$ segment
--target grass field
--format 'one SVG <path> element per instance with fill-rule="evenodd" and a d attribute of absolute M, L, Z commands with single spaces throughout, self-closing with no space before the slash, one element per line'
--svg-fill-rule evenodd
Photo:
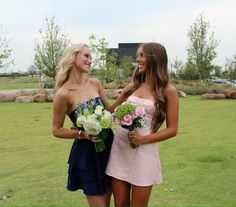
<path fill-rule="evenodd" d="M 39 77 L 36 75 L 32 76 L 34 77 L 30 76 L 24 76 L 12 78 L 10 77 L 0 77 L 0 90 L 18 89 L 35 88 L 39 88 Z"/>
<path fill-rule="evenodd" d="M 157 206 L 162 207 L 172 206 L 185 207 L 189 206 L 216 207 L 231 207 L 236 206 L 236 129 L 235 125 L 236 121 L 236 100 L 201 100 L 200 96 L 190 96 L 180 100 L 180 120 L 178 136 L 172 139 L 159 143 L 160 154 L 164 181 L 163 184 L 154 186 L 150 201 L 150 206 Z M 67 176 L 67 160 L 72 140 L 58 139 L 54 138 L 51 134 L 51 119 L 52 103 L 0 103 L 0 124 L 1 128 L 0 133 L 0 206 L 42 206 L 46 207 L 77 206 L 87 206 L 87 203 L 81 191 L 70 193 L 65 188 Z M 70 126 L 69 119 L 65 123 Z"/>

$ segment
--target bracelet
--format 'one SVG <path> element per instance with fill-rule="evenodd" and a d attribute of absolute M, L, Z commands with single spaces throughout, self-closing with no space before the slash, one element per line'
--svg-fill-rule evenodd
<path fill-rule="evenodd" d="M 82 139 L 81 136 L 82 130 L 79 130 L 78 133 L 79 134 L 78 138 L 81 139 Z"/>

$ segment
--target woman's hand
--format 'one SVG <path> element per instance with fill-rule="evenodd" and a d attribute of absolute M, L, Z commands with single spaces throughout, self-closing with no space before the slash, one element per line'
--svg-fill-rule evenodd
<path fill-rule="evenodd" d="M 132 143 L 136 145 L 144 144 L 144 136 L 141 136 L 138 132 L 134 131 L 129 131 L 128 133 L 128 137 L 131 143 Z"/>
<path fill-rule="evenodd" d="M 98 138 L 100 137 L 93 135 L 91 135 L 89 136 L 91 141 L 97 143 L 97 142 L 101 142 L 102 140 Z"/>
<path fill-rule="evenodd" d="M 69 128 L 72 130 L 78 130 L 76 126 L 74 125 L 73 125 Z"/>
<path fill-rule="evenodd" d="M 83 130 L 81 130 L 80 137 L 80 139 L 89 139 L 90 141 L 90 138 L 87 132 Z"/>
<path fill-rule="evenodd" d="M 78 128 L 74 125 L 73 125 L 69 128 L 72 130 L 78 131 L 78 137 L 75 138 L 78 139 L 89 139 L 90 141 L 90 136 L 88 135 L 86 131 L 82 130 L 78 130 Z"/>
<path fill-rule="evenodd" d="M 74 125 L 73 124 L 70 128 L 71 130 L 75 130 L 78 131 L 79 136 L 78 137 L 77 139 L 87 139 L 92 141 L 93 142 L 99 142 L 103 140 L 100 140 L 98 136 L 92 135 L 88 135 L 88 133 L 86 131 L 82 130 L 78 130 L 78 128 Z"/>

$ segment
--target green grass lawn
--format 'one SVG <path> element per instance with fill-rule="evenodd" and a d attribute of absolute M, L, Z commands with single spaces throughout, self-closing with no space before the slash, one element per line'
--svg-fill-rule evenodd
<path fill-rule="evenodd" d="M 180 116 L 179 131 L 176 137 L 166 141 L 159 143 L 160 154 L 164 181 L 161 185 L 155 185 L 153 189 L 150 201 L 150 206 L 158 206 L 162 207 L 172 206 L 185 207 L 193 206 L 197 207 L 236 206 L 236 130 L 235 126 L 236 120 L 236 100 L 201 100 L 200 96 L 188 96 L 190 97 L 180 99 Z M 53 137 L 51 134 L 52 103 L 0 103 L 0 124 L 1 128 L 0 133 L 0 206 L 43 206 L 48 207 L 71 206 L 87 206 L 87 201 L 81 191 L 71 193 L 66 190 L 67 170 L 67 160 L 72 140 L 58 139 Z M 70 126 L 68 118 L 65 123 Z"/>
<path fill-rule="evenodd" d="M 31 76 L 24 76 L 12 78 L 13 77 L 0 77 L 0 90 L 18 89 L 33 88 L 39 88 L 39 79 L 38 75 L 34 75 L 33 77 Z"/>
<path fill-rule="evenodd" d="M 15 89 L 28 89 L 26 88 L 32 89 L 39 88 L 39 83 L 33 82 L 31 83 L 1 83 L 0 86 L 0 90 L 4 90 Z"/>
<path fill-rule="evenodd" d="M 39 81 L 39 77 L 38 75 L 34 75 L 33 77 L 30 75 L 26 76 L 19 76 L 12 78 L 14 77 L 0 77 L 0 90 L 20 89 L 30 89 L 39 88 L 40 86 Z M 52 78 L 47 77 L 47 83 L 49 83 L 52 79 Z"/>

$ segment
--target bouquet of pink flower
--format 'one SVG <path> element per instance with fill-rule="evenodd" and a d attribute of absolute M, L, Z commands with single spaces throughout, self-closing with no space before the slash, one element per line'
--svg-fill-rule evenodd
<path fill-rule="evenodd" d="M 129 129 L 127 130 L 132 131 L 137 127 L 144 127 L 146 124 L 146 122 L 144 118 L 145 112 L 144 108 L 133 103 L 128 102 L 124 102 L 116 108 L 114 113 L 115 123 L 119 124 L 120 125 L 124 128 Z M 139 147 L 138 146 L 132 143 L 129 145 L 133 148 Z"/>

